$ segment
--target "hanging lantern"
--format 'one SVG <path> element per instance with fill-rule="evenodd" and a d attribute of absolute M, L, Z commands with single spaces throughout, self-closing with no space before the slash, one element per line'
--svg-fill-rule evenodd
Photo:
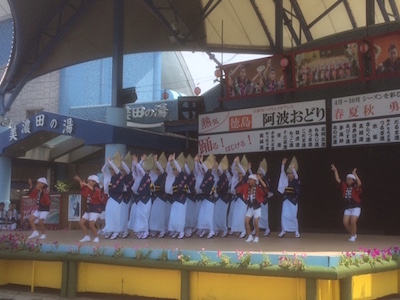
<path fill-rule="evenodd" d="M 163 94 L 162 95 L 163 100 L 167 100 L 169 98 L 169 94 L 168 94 L 167 90 L 164 90 Z"/>
<path fill-rule="evenodd" d="M 221 76 L 221 70 L 218 68 L 217 68 L 214 73 L 214 74 L 216 78 L 220 78 Z"/>
<path fill-rule="evenodd" d="M 283 57 L 280 61 L 280 63 L 281 67 L 286 68 L 288 65 L 289 64 L 289 60 L 285 57 Z"/>
<path fill-rule="evenodd" d="M 369 47 L 368 43 L 364 42 L 360 45 L 360 48 L 359 48 L 362 53 L 364 53 L 368 52 L 369 48 Z"/>
<path fill-rule="evenodd" d="M 196 88 L 195 86 L 194 92 L 196 96 L 200 95 L 201 91 L 201 89 L 197 86 Z"/>

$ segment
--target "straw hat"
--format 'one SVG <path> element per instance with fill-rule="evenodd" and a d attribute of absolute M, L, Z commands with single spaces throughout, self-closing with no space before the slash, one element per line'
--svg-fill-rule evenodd
<path fill-rule="evenodd" d="M 191 173 L 194 169 L 195 163 L 194 160 L 194 159 L 189 153 L 186 160 L 186 162 Z"/>
<path fill-rule="evenodd" d="M 246 170 L 248 169 L 248 161 L 246 155 L 244 154 L 241 161 L 241 164 L 245 171 Z"/>
<path fill-rule="evenodd" d="M 132 158 L 130 150 L 125 156 L 123 160 L 128 167 L 131 168 L 132 164 Z"/>
<path fill-rule="evenodd" d="M 177 162 L 181 169 L 184 167 L 185 159 L 183 152 L 182 151 L 176 159 Z"/>
<path fill-rule="evenodd" d="M 222 170 L 222 171 L 226 171 L 228 169 L 229 165 L 228 159 L 226 155 L 221 159 L 221 160 L 219 164 L 219 168 L 223 169 Z"/>
<path fill-rule="evenodd" d="M 266 159 L 265 158 L 260 162 L 259 167 L 259 169 L 262 169 L 263 173 L 264 176 L 265 174 L 268 170 L 267 170 L 268 168 Z"/>
<path fill-rule="evenodd" d="M 122 158 L 120 152 L 117 150 L 113 158 L 112 157 L 112 161 L 117 168 L 120 169 L 122 164 Z"/>
<path fill-rule="evenodd" d="M 243 155 L 242 159 L 241 159 L 240 163 L 242 167 L 245 171 L 246 172 L 248 168 L 248 161 L 246 157 L 246 155 Z M 241 173 L 241 169 L 237 166 L 236 167 L 236 171 L 239 173 Z"/>
<path fill-rule="evenodd" d="M 298 163 L 296 158 L 294 157 L 293 157 L 289 165 L 289 166 L 286 171 L 288 173 L 292 173 L 292 169 L 291 167 L 292 165 L 296 172 L 298 171 Z"/>
<path fill-rule="evenodd" d="M 167 158 L 164 152 L 162 152 L 158 159 L 158 161 L 164 169 L 166 168 L 167 164 Z"/>
<path fill-rule="evenodd" d="M 215 163 L 215 158 L 213 154 L 210 154 L 204 162 L 208 170 L 212 169 L 214 167 Z"/>
<path fill-rule="evenodd" d="M 154 164 L 154 160 L 152 152 L 151 154 L 147 155 L 146 159 L 143 161 L 143 165 L 142 166 L 145 171 L 149 171 L 153 169 Z"/>

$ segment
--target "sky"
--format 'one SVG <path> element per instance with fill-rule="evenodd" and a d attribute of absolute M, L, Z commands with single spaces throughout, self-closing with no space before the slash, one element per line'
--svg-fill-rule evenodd
<path fill-rule="evenodd" d="M 192 75 L 195 84 L 201 88 L 201 95 L 219 83 L 213 81 L 216 79 L 214 74 L 217 65 L 214 61 L 209 58 L 208 54 L 201 52 L 182 52 L 182 54 Z M 266 57 L 266 55 L 238 54 L 226 53 L 214 53 L 216 59 L 224 65 Z"/>

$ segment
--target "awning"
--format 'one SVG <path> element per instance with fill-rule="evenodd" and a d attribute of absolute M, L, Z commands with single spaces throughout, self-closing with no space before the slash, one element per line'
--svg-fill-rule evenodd
<path fill-rule="evenodd" d="M 11 157 L 67 163 L 76 162 L 98 151 L 103 151 L 106 144 L 125 144 L 128 150 L 139 150 L 149 152 L 155 151 L 160 152 L 165 151 L 170 153 L 175 152 L 180 153 L 186 149 L 196 151 L 197 149 L 197 142 L 191 139 L 169 133 L 159 133 L 146 130 L 131 128 L 119 127 L 103 123 L 86 120 L 47 112 L 43 112 L 24 121 L 1 133 L 0 134 L 0 153 Z"/>

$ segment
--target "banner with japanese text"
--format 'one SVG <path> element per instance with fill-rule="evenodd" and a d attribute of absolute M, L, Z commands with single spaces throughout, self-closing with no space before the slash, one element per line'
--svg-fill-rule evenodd
<path fill-rule="evenodd" d="M 315 101 L 302 102 L 252 108 L 220 112 L 201 115 L 199 116 L 198 131 L 199 135 L 204 134 L 218 133 L 225 132 L 244 131 L 265 128 L 270 128 L 287 126 L 313 124 L 326 121 L 326 115 L 325 100 L 317 100 Z"/>
<path fill-rule="evenodd" d="M 272 151 L 304 149 L 326 148 L 326 124 L 305 126 L 259 130 L 247 132 L 240 132 L 199 136 L 199 153 L 204 155 L 207 154 L 226 154 L 251 152 Z"/>
<path fill-rule="evenodd" d="M 204 154 L 223 154 L 268 151 L 277 151 L 284 150 L 305 149 L 326 148 L 326 109 L 325 100 L 316 100 L 299 103 L 291 103 L 279 105 L 253 108 L 215 113 L 203 115 L 199 116 L 199 153 Z"/>
<path fill-rule="evenodd" d="M 400 90 L 393 90 L 332 99 L 332 147 L 339 146 L 347 146 L 365 144 L 373 144 L 399 142 L 400 138 L 399 128 L 400 124 Z"/>

